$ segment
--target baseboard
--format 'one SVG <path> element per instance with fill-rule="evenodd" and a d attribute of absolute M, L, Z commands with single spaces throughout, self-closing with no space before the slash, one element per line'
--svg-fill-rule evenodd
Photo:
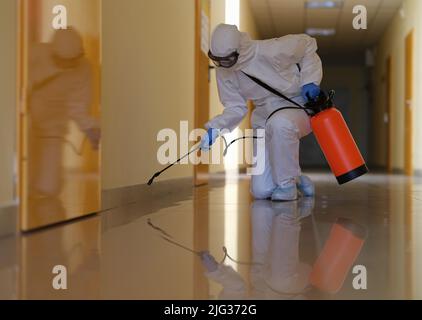
<path fill-rule="evenodd" d="M 11 202 L 13 203 L 9 203 L 2 205 L 0 205 L 0 237 L 3 237 L 15 234 L 17 230 L 18 204 L 15 202 Z"/>
<path fill-rule="evenodd" d="M 399 168 L 393 168 L 392 171 L 393 174 L 398 174 L 402 175 L 406 173 L 405 172 L 403 169 Z"/>
<path fill-rule="evenodd" d="M 385 173 L 389 170 L 386 167 L 386 166 L 374 164 L 367 164 L 368 167 L 371 173 Z"/>
<path fill-rule="evenodd" d="M 102 227 L 103 231 L 123 225 L 127 224 L 143 216 L 156 211 L 162 208 L 177 206 L 182 200 L 192 199 L 194 188 L 192 178 L 183 178 L 164 181 L 156 181 L 150 186 L 144 184 L 105 190 L 102 191 Z M 120 210 L 124 210 L 124 214 L 119 214 Z"/>
<path fill-rule="evenodd" d="M 147 214 L 155 212 L 160 209 L 180 206 L 182 202 L 193 198 L 196 192 L 202 192 L 203 188 L 210 189 L 224 185 L 225 181 L 224 175 L 210 174 L 209 183 L 196 187 L 194 186 L 192 177 L 182 178 L 163 181 L 156 181 L 150 186 L 145 184 L 105 190 L 102 191 L 102 224 L 103 230 L 126 224 Z M 119 214 L 119 211 L 124 207 L 124 214 Z"/>
<path fill-rule="evenodd" d="M 102 211 L 103 211 L 137 202 L 146 201 L 150 202 L 157 200 L 164 195 L 169 196 L 179 194 L 192 194 L 193 182 L 192 178 L 188 177 L 189 178 L 184 178 L 161 181 L 157 181 L 150 186 L 143 184 L 118 188 L 108 189 L 102 191 Z"/>
<path fill-rule="evenodd" d="M 414 171 L 414 175 L 417 177 L 422 177 L 422 169 L 418 169 Z"/>

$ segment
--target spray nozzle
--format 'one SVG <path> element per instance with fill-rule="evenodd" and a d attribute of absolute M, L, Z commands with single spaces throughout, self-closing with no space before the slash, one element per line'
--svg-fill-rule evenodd
<path fill-rule="evenodd" d="M 148 186 L 152 185 L 153 182 L 155 178 L 159 176 L 161 174 L 158 172 L 154 174 L 147 183 L 147 185 L 150 185 Z"/>

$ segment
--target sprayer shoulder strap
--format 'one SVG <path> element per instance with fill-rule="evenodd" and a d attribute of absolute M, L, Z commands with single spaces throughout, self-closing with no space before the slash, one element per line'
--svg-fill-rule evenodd
<path fill-rule="evenodd" d="M 274 94 L 291 103 L 297 106 L 302 109 L 306 109 L 298 103 L 294 101 L 277 90 L 273 88 L 259 79 L 248 74 L 243 71 L 242 72 L 243 74 L 262 87 Z"/>

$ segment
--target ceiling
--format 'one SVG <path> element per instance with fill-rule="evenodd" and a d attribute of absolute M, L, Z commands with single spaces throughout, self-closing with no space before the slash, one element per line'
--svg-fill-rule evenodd
<path fill-rule="evenodd" d="M 288 34 L 300 33 L 304 33 L 307 28 L 333 28 L 337 31 L 334 36 L 317 37 L 320 51 L 322 53 L 356 52 L 362 50 L 375 44 L 402 5 L 403 0 L 342 0 L 343 5 L 337 8 L 309 9 L 305 7 L 306 0 L 249 0 L 257 25 L 259 32 L 264 39 L 278 37 Z M 365 5 L 368 13 L 368 26 L 367 30 L 355 30 L 352 26 L 353 18 L 357 15 L 352 12 L 354 5 Z"/>

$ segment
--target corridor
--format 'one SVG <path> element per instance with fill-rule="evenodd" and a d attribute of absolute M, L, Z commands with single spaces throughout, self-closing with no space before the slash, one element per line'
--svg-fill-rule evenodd
<path fill-rule="evenodd" d="M 422 299 L 422 141 L 422 18 L 422 0 L 0 0 L 0 279 L 0 299 L 23 300 L 41 299 L 240 300 L 269 300 Z"/>
<path fill-rule="evenodd" d="M 338 187 L 330 174 L 321 172 L 310 175 L 316 183 L 317 193 L 315 198 L 301 198 L 298 202 L 277 203 L 249 198 L 249 181 L 242 176 L 225 181 L 219 176 L 213 177 L 210 185 L 192 189 L 186 184 L 151 187 L 147 192 L 150 201 L 145 203 L 141 200 L 108 211 L 96 216 L 1 241 L 2 265 L 8 272 L 2 274 L 0 298 L 49 299 L 216 299 L 224 298 L 247 299 L 413 299 L 422 297 L 422 238 L 419 231 L 422 223 L 422 179 L 373 173 L 343 187 Z M 342 238 L 330 239 L 330 231 L 338 218 L 345 218 L 365 229 L 367 234 L 359 254 L 352 262 L 352 267 L 359 265 L 366 267 L 367 284 L 365 289 L 356 290 L 353 286 L 353 274 L 351 270 L 343 275 L 344 281 L 338 281 L 338 274 L 325 274 L 325 281 L 309 283 L 309 274 L 328 241 L 342 241 Z M 196 252 L 208 250 L 220 264 L 224 257 L 223 247 L 227 248 L 228 257 L 223 260 L 238 275 L 225 277 L 226 283 L 207 278 L 207 272 Z M 51 286 L 51 266 L 61 264 L 68 267 L 68 290 L 54 291 Z M 343 273 L 335 263 L 346 252 L 338 252 L 326 262 L 332 272 Z M 16 247 L 20 247 L 20 257 L 14 254 Z M 354 250 L 346 246 L 343 250 Z"/>

